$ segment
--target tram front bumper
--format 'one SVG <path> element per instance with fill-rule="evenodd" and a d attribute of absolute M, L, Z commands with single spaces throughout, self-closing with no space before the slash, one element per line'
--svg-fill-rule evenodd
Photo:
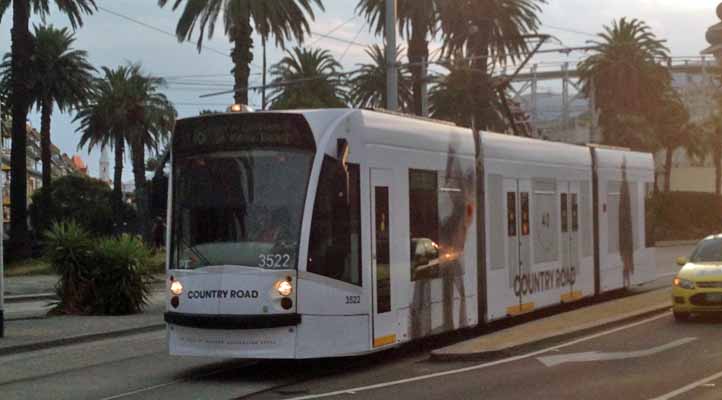
<path fill-rule="evenodd" d="M 168 343 L 170 355 L 186 356 L 250 358 L 267 359 L 295 359 L 296 325 L 300 324 L 301 316 L 296 314 L 289 314 L 245 316 L 199 315 L 172 313 L 165 314 L 165 319 L 168 324 Z"/>

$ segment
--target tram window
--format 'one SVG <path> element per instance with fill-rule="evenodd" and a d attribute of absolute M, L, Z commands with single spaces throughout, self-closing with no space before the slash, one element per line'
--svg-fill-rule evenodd
<path fill-rule="evenodd" d="M 508 228 L 508 236 L 513 237 L 517 235 L 516 228 L 517 230 L 516 213 L 516 193 L 512 192 L 507 192 L 507 206 Z"/>
<path fill-rule="evenodd" d="M 559 252 L 558 237 L 560 217 L 558 217 L 560 208 L 557 203 L 559 197 L 556 191 L 556 185 L 555 181 L 538 180 L 534 180 L 534 205 L 532 217 L 534 221 L 531 228 L 534 230 L 534 262 L 538 264 L 558 261 L 559 257 Z"/>
<path fill-rule="evenodd" d="M 431 279 L 439 276 L 438 260 L 439 256 L 439 230 L 438 209 L 439 205 L 438 184 L 438 176 L 436 171 L 411 170 L 409 172 L 409 202 L 410 224 L 410 241 L 411 281 Z"/>
<path fill-rule="evenodd" d="M 528 236 L 530 232 L 529 225 L 529 193 L 523 191 L 520 195 L 521 203 L 522 223 L 521 228 L 521 232 L 522 236 Z"/>
<path fill-rule="evenodd" d="M 358 165 L 346 164 L 346 170 L 342 163 L 326 155 L 323 163 L 317 191 L 309 243 L 308 272 L 317 274 L 356 285 L 361 285 L 361 260 L 360 233 L 361 229 L 360 210 L 360 170 Z"/>

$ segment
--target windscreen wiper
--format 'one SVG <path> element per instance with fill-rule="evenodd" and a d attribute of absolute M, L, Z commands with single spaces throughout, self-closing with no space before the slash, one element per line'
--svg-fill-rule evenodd
<path fill-rule="evenodd" d="M 181 242 L 185 245 L 186 249 L 190 251 L 196 256 L 198 257 L 203 264 L 203 266 L 207 266 L 211 264 L 207 257 L 202 254 L 195 246 L 190 245 L 188 241 L 183 238 L 181 238 Z"/>

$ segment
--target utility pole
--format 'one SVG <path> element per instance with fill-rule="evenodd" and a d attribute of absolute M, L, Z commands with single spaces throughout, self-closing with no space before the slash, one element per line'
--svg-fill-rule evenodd
<path fill-rule="evenodd" d="M 478 324 L 482 325 L 486 323 L 487 303 L 486 246 L 485 217 L 485 179 L 483 139 L 475 117 L 472 112 L 471 120 L 472 132 L 475 148 L 475 211 L 476 233 L 476 248 L 477 292 L 477 302 Z"/>
<path fill-rule="evenodd" d="M 422 74 L 421 74 L 423 81 L 421 88 L 422 88 L 421 92 L 422 104 L 422 117 L 428 117 L 429 113 L 428 89 L 428 83 L 427 85 L 428 75 L 428 60 L 422 64 Z"/>
<path fill-rule="evenodd" d="M 262 85 L 262 110 L 265 111 L 266 109 L 266 100 L 267 66 L 266 42 L 265 39 L 262 39 L 263 51 L 263 62 Z"/>
<path fill-rule="evenodd" d="M 398 111 L 398 78 L 396 62 L 396 30 L 397 8 L 397 0 L 386 0 L 386 21 L 385 25 L 386 37 L 387 82 L 387 109 L 390 111 Z"/>

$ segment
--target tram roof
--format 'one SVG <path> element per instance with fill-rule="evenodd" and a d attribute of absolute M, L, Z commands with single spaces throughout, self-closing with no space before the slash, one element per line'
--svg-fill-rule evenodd
<path fill-rule="evenodd" d="M 353 121 L 352 125 L 365 143 L 417 150 L 436 152 L 447 152 L 451 143 L 455 144 L 455 149 L 460 156 L 474 157 L 475 153 L 472 130 L 441 121 L 401 114 L 374 110 L 338 108 L 334 109 L 263 111 L 255 113 L 286 114 L 302 114 L 310 126 L 317 144 L 321 141 L 323 135 L 336 123 L 344 118 L 349 118 Z M 592 163 L 589 148 L 585 146 L 527 138 L 483 131 L 484 158 L 488 160 L 504 160 L 535 164 L 549 164 L 576 167 L 590 167 Z M 647 171 L 654 168 L 651 154 L 624 150 L 600 147 L 597 151 L 599 168 L 617 168 L 626 159 L 627 169 L 634 170 Z"/>
<path fill-rule="evenodd" d="M 471 157 L 475 156 L 475 149 L 472 132 L 470 129 L 426 119 L 365 110 L 359 110 L 363 129 L 366 143 L 441 152 L 447 152 L 451 143 L 456 141 L 458 154 Z M 589 150 L 583 146 L 520 137 L 483 131 L 482 134 L 485 159 L 509 160 L 527 163 L 562 165 L 580 167 L 591 167 L 591 159 Z"/>

